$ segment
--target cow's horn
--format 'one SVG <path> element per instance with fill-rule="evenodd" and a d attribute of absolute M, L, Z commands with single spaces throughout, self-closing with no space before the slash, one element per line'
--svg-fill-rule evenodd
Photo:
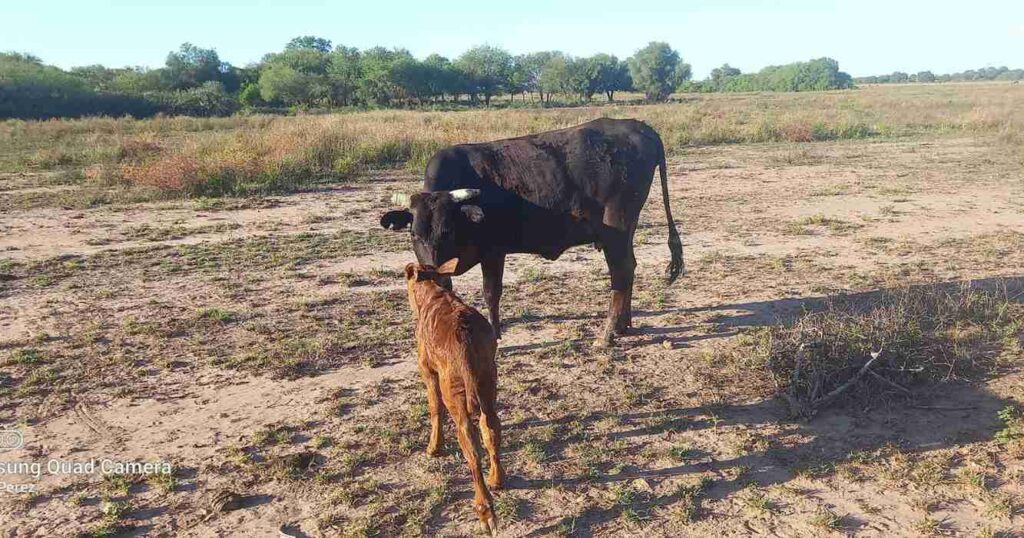
<path fill-rule="evenodd" d="M 475 197 L 480 194 L 480 189 L 458 189 L 450 191 L 450 195 L 452 200 L 456 202 L 461 202 Z"/>
<path fill-rule="evenodd" d="M 391 199 L 391 203 L 397 206 L 407 207 L 410 205 L 411 197 L 409 194 L 403 193 L 397 193 L 392 195 Z"/>

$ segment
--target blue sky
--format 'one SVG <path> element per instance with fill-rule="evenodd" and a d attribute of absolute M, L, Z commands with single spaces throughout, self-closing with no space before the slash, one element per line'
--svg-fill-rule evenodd
<path fill-rule="evenodd" d="M 279 50 L 292 36 L 312 34 L 361 49 L 376 45 L 405 47 L 421 58 L 434 51 L 452 57 L 474 45 L 484 43 L 501 46 L 515 53 L 556 49 L 580 56 L 605 51 L 625 58 L 651 40 L 668 41 L 694 68 L 695 78 L 703 78 L 714 67 L 726 62 L 747 72 L 769 65 L 826 56 L 838 59 L 841 68 L 855 76 L 929 69 L 938 73 L 988 66 L 1024 67 L 1024 0 L 927 1 L 917 0 L 742 0 L 700 1 L 642 0 L 586 1 L 492 0 L 470 3 L 446 1 L 226 0 L 0 0 L 0 50 L 27 51 L 61 67 L 90 64 L 161 66 L 168 52 L 186 41 L 217 49 L 222 59 L 239 66 L 258 60 L 264 53 Z"/>

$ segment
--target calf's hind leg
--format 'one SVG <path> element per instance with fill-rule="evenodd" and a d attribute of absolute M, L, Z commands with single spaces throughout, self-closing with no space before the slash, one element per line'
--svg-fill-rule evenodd
<path fill-rule="evenodd" d="M 487 482 L 491 488 L 498 489 L 502 487 L 504 482 L 504 471 L 500 461 L 501 429 L 500 421 L 493 404 L 487 405 L 482 404 L 479 425 L 484 445 L 489 457 L 489 470 Z"/>
<path fill-rule="evenodd" d="M 474 509 L 484 529 L 493 535 L 497 533 L 497 521 L 493 509 L 493 503 L 492 498 L 483 480 L 483 475 L 478 455 L 480 450 L 480 445 L 474 427 L 463 399 L 456 397 L 454 401 L 445 401 L 450 413 L 456 425 L 459 443 L 470 470 L 474 487 Z"/>
<path fill-rule="evenodd" d="M 428 456 L 440 456 L 443 451 L 442 420 L 444 411 L 439 381 L 437 374 L 428 370 L 421 365 L 420 369 L 420 373 L 427 391 L 427 395 L 431 430 L 430 437 L 426 451 Z"/>

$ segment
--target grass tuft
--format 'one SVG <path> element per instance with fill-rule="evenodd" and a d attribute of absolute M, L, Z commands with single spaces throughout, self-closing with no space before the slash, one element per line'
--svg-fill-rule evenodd
<path fill-rule="evenodd" d="M 762 387 L 772 387 L 797 408 L 828 400 L 825 396 L 847 384 L 850 388 L 840 396 L 858 395 L 870 399 L 883 395 L 903 395 L 907 387 L 924 380 L 945 381 L 992 373 L 1009 354 L 1020 354 L 1018 339 L 1024 332 L 1024 305 L 1011 300 L 1008 292 L 964 285 L 954 289 L 932 286 L 887 290 L 866 298 L 835 297 L 827 300 L 822 310 L 806 314 L 791 324 L 761 328 L 744 337 L 736 358 L 742 368 L 762 372 Z M 857 376 L 874 354 L 879 355 L 871 367 L 872 375 Z"/>

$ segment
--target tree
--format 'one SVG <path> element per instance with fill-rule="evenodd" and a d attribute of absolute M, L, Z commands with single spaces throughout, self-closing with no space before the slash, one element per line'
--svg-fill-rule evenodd
<path fill-rule="evenodd" d="M 916 78 L 917 82 L 927 83 L 931 83 L 936 81 L 935 75 L 930 71 L 922 71 L 916 74 Z"/>
<path fill-rule="evenodd" d="M 598 90 L 599 74 L 599 65 L 591 58 L 569 58 L 565 66 L 560 83 L 562 92 L 567 95 L 572 95 L 582 101 L 589 101 Z"/>
<path fill-rule="evenodd" d="M 632 89 L 632 82 L 626 62 L 619 61 L 615 56 L 604 54 L 597 54 L 590 59 L 596 70 L 596 91 L 604 92 L 607 96 L 609 102 L 614 101 L 614 93 L 617 91 L 627 91 Z"/>
<path fill-rule="evenodd" d="M 512 58 L 512 63 L 508 79 L 507 90 L 513 101 L 516 94 L 524 94 L 528 91 L 531 75 L 530 66 L 527 56 L 523 55 L 518 55 Z M 525 94 L 523 100 L 525 101 Z"/>
<path fill-rule="evenodd" d="M 362 77 L 361 54 L 356 48 L 339 45 L 328 56 L 328 64 L 326 68 L 326 76 L 328 85 L 330 89 L 330 100 L 332 104 L 346 106 L 355 104 L 360 81 Z"/>
<path fill-rule="evenodd" d="M 312 106 L 318 104 L 333 105 L 331 84 L 328 75 L 332 59 L 328 54 L 318 49 L 292 47 L 278 53 L 267 54 L 264 58 L 263 67 L 258 80 L 261 96 L 268 101 L 277 101 L 290 106 Z"/>
<path fill-rule="evenodd" d="M 117 73 L 110 83 L 109 90 L 123 93 L 136 95 L 159 91 L 167 89 L 165 83 L 166 81 L 162 69 L 152 70 L 142 67 L 137 67 L 133 68 L 126 68 Z"/>
<path fill-rule="evenodd" d="M 430 87 L 428 83 L 427 67 L 410 55 L 397 58 L 390 66 L 388 72 L 388 78 L 397 90 L 395 93 L 397 97 L 407 102 L 414 100 L 420 102 L 429 95 Z"/>
<path fill-rule="evenodd" d="M 550 102 L 552 94 L 563 91 L 564 87 L 564 81 L 568 78 L 569 64 L 570 59 L 566 55 L 560 53 L 553 53 L 542 67 L 537 82 L 537 87 L 541 96 L 541 100 L 545 102 Z"/>
<path fill-rule="evenodd" d="M 277 102 L 287 105 L 307 105 L 314 101 L 314 89 L 317 84 L 316 76 L 303 73 L 284 63 L 273 63 L 263 70 L 258 83 L 261 97 L 267 102 Z"/>
<path fill-rule="evenodd" d="M 250 83 L 245 85 L 239 93 L 238 100 L 243 107 L 250 108 L 261 106 L 264 102 L 260 93 L 260 89 L 258 83 Z"/>
<path fill-rule="evenodd" d="M 394 98 L 401 97 L 398 93 L 400 89 L 395 82 L 395 72 L 392 65 L 401 59 L 414 59 L 407 49 L 389 49 L 382 47 L 374 47 L 363 52 L 360 60 L 361 76 L 359 83 L 358 94 L 365 103 L 383 106 L 388 106 Z"/>
<path fill-rule="evenodd" d="M 154 97 L 163 105 L 165 111 L 173 115 L 204 116 L 227 116 L 238 110 L 239 103 L 225 91 L 224 86 L 218 81 L 208 81 L 199 86 L 182 91 L 172 92 L 164 92 Z"/>
<path fill-rule="evenodd" d="M 111 88 L 114 80 L 119 74 L 119 70 L 105 67 L 101 65 L 96 64 L 94 65 L 75 67 L 71 68 L 70 73 L 75 76 L 80 78 L 85 82 L 87 86 L 95 90 L 107 90 Z"/>
<path fill-rule="evenodd" d="M 163 74 L 168 88 L 174 90 L 193 88 L 210 81 L 221 81 L 222 74 L 228 70 L 229 66 L 221 62 L 215 50 L 199 48 L 189 43 L 183 43 L 178 51 L 169 53 L 165 63 Z"/>
<path fill-rule="evenodd" d="M 512 56 L 506 51 L 500 48 L 488 45 L 482 45 L 470 49 L 461 55 L 456 62 L 457 67 L 465 73 L 471 94 L 483 96 L 485 105 L 489 106 L 491 97 L 507 88 L 512 65 Z"/>
<path fill-rule="evenodd" d="M 292 39 L 285 47 L 287 49 L 305 49 L 317 51 L 325 54 L 331 51 L 332 47 L 331 41 L 326 39 L 314 36 L 301 36 Z"/>
<path fill-rule="evenodd" d="M 89 84 L 89 78 L 67 72 L 57 67 L 43 64 L 39 58 L 31 55 L 15 53 L 0 53 L 0 118 L 46 119 L 56 117 L 76 117 L 86 115 L 106 115 L 115 116 L 132 115 L 138 117 L 152 115 L 160 110 L 158 105 L 146 99 L 128 95 L 96 92 Z"/>
<path fill-rule="evenodd" d="M 554 51 L 543 51 L 525 55 L 522 60 L 522 68 L 525 72 L 525 91 L 532 93 L 535 92 L 541 93 L 540 97 L 542 102 L 544 98 L 540 83 L 541 74 L 550 61 L 556 56 L 562 56 L 562 53 Z"/>
<path fill-rule="evenodd" d="M 267 55 L 264 59 L 264 65 L 286 65 L 302 73 L 309 75 L 323 76 L 326 75 L 330 61 L 328 54 L 318 50 L 307 48 L 290 48 L 278 53 L 274 53 Z"/>
<path fill-rule="evenodd" d="M 666 42 L 651 42 L 645 47 L 636 52 L 628 61 L 630 74 L 636 89 L 643 91 L 648 101 L 663 101 L 684 81 L 689 79 L 691 75 L 691 69 L 689 64 L 683 63 L 678 52 L 674 51 Z"/>
<path fill-rule="evenodd" d="M 710 76 L 710 84 L 715 91 L 723 91 L 725 87 L 729 84 L 732 78 L 741 75 L 741 71 L 739 69 L 732 67 L 727 63 L 719 67 L 712 70 Z"/>
<path fill-rule="evenodd" d="M 459 94 L 463 92 L 465 86 L 462 73 L 458 70 L 448 58 L 433 53 L 423 61 L 429 94 L 432 98 L 439 97 L 443 100 L 446 95 L 451 95 L 456 102 Z"/>

